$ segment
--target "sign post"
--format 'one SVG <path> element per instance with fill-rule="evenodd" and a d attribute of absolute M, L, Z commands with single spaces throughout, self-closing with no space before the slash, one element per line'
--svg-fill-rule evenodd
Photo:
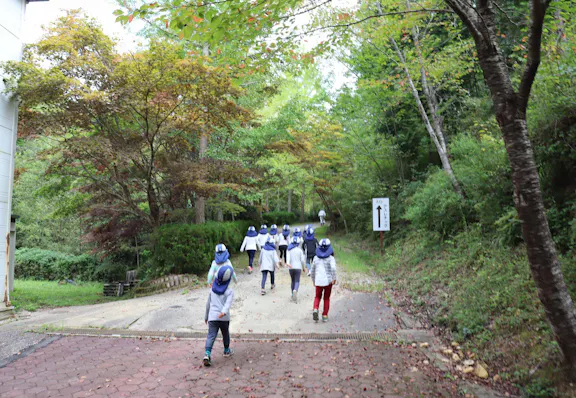
<path fill-rule="evenodd" d="M 373 222 L 373 231 L 379 231 L 380 233 L 381 252 L 383 252 L 383 231 L 390 231 L 389 202 L 389 198 L 372 198 Z"/>

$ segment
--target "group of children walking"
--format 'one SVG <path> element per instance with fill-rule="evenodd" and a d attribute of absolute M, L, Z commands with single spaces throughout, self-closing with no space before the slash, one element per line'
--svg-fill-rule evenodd
<path fill-rule="evenodd" d="M 261 284 L 261 294 L 266 295 L 265 285 L 269 275 L 272 290 L 275 289 L 275 270 L 284 263 L 290 270 L 292 300 L 298 303 L 298 293 L 302 272 L 306 270 L 315 287 L 315 296 L 312 315 L 315 322 L 319 321 L 319 305 L 323 298 L 322 321 L 327 323 L 332 287 L 337 281 L 334 253 L 330 240 L 326 239 L 316 240 L 313 227 L 306 225 L 304 233 L 297 227 L 292 234 L 289 225 L 284 225 L 280 233 L 276 225 L 272 225 L 269 231 L 266 225 L 262 225 L 258 233 L 253 225 L 249 227 L 240 249 L 247 252 L 249 261 L 249 273 L 253 272 L 254 260 L 257 251 L 260 250 L 259 263 L 262 275 Z M 206 308 L 205 321 L 209 326 L 205 356 L 203 361 L 205 366 L 211 366 L 211 353 L 218 331 L 222 332 L 224 347 L 224 357 L 234 354 L 230 347 L 230 336 L 229 332 L 230 310 L 234 296 L 233 290 L 229 285 L 232 280 L 238 283 L 233 267 L 229 260 L 229 253 L 224 244 L 216 245 L 215 257 L 208 274 L 208 283 L 211 289 Z"/>

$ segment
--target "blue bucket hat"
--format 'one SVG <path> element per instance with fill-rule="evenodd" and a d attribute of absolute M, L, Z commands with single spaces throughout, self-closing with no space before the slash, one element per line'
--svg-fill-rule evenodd
<path fill-rule="evenodd" d="M 287 238 L 290 234 L 290 226 L 286 224 L 286 225 L 283 226 L 282 233 L 285 238 Z"/>
<path fill-rule="evenodd" d="M 267 225 L 263 224 L 260 229 L 259 233 L 262 234 L 267 234 L 268 232 Z"/>
<path fill-rule="evenodd" d="M 293 236 L 294 235 L 296 237 L 300 237 L 302 236 L 302 232 L 301 232 L 300 228 L 295 228 Z"/>
<path fill-rule="evenodd" d="M 293 250 L 292 249 L 299 246 L 300 242 L 300 238 L 295 236 L 292 240 L 287 249 L 289 250 Z"/>
<path fill-rule="evenodd" d="M 215 261 L 217 264 L 221 264 L 226 262 L 229 259 L 230 255 L 225 245 L 223 244 L 219 244 L 216 246 L 215 253 Z"/>
<path fill-rule="evenodd" d="M 274 242 L 274 238 L 273 238 L 269 236 L 266 241 L 264 246 L 264 250 L 276 250 L 276 248 Z"/>
<path fill-rule="evenodd" d="M 316 256 L 320 258 L 327 258 L 334 253 L 330 240 L 326 238 L 325 238 L 320 241 L 318 248 L 316 250 Z"/>
<path fill-rule="evenodd" d="M 316 237 L 314 237 L 314 232 L 315 232 L 313 228 L 309 228 L 306 232 L 306 236 L 305 239 L 308 240 L 312 240 Z"/>
<path fill-rule="evenodd" d="M 258 234 L 254 226 L 250 226 L 248 229 L 246 236 L 251 237 L 256 237 Z"/>
<path fill-rule="evenodd" d="M 227 265 L 221 267 L 218 271 L 216 278 L 212 286 L 212 291 L 217 294 L 220 295 L 224 294 L 226 290 L 232 279 L 233 273 L 234 275 L 234 270 L 232 266 Z"/>
<path fill-rule="evenodd" d="M 270 230 L 270 234 L 272 235 L 276 235 L 278 231 L 277 226 L 276 224 L 272 224 Z"/>

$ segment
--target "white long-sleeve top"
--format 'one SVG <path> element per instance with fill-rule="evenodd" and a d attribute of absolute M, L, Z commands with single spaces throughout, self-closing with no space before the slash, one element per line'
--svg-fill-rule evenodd
<path fill-rule="evenodd" d="M 260 271 L 269 271 L 274 272 L 276 266 L 280 261 L 279 257 L 276 250 L 266 250 L 262 249 L 260 253 Z"/>
<path fill-rule="evenodd" d="M 257 243 L 259 248 L 262 249 L 266 242 L 268 237 L 269 237 L 269 234 L 258 234 L 257 239 Z"/>
<path fill-rule="evenodd" d="M 310 271 L 312 280 L 315 286 L 327 286 L 336 280 L 336 262 L 333 256 L 330 256 L 326 258 L 320 258 L 315 256 L 312 262 L 311 269 Z"/>
<path fill-rule="evenodd" d="M 251 237 L 245 236 L 242 244 L 240 250 L 242 252 L 245 250 L 257 250 L 258 241 L 258 237 Z"/>
<path fill-rule="evenodd" d="M 275 241 L 277 246 L 286 246 L 288 245 L 290 240 L 290 236 L 287 237 L 289 238 L 285 238 L 283 234 L 279 233 L 281 234 L 277 234 L 276 237 Z"/>
<path fill-rule="evenodd" d="M 306 259 L 306 258 L 303 251 L 300 247 L 296 247 L 292 249 L 287 251 L 287 264 L 289 264 L 292 268 L 293 269 L 303 269 L 305 265 Z"/>

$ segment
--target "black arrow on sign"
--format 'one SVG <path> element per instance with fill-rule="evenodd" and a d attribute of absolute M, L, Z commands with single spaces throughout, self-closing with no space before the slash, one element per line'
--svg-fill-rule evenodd
<path fill-rule="evenodd" d="M 381 212 L 382 208 L 380 205 L 376 208 L 378 212 L 378 228 L 382 227 L 381 226 Z"/>

